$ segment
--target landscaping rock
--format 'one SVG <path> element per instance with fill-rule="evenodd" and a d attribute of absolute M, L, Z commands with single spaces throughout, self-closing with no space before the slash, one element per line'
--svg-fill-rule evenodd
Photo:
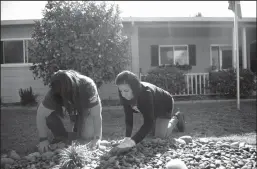
<path fill-rule="evenodd" d="M 50 159 L 54 156 L 54 152 L 51 152 L 49 151 L 44 153 L 43 152 L 42 157 L 46 159 Z"/>
<path fill-rule="evenodd" d="M 178 138 L 180 139 L 175 139 L 177 143 L 182 145 L 186 145 L 186 141 L 182 139 Z"/>
<path fill-rule="evenodd" d="M 186 143 L 187 144 L 192 143 L 192 137 L 190 136 L 183 136 L 178 139 L 180 139 L 184 140 Z"/>
<path fill-rule="evenodd" d="M 210 141 L 206 138 L 200 138 L 199 141 L 201 143 L 206 144 Z"/>
<path fill-rule="evenodd" d="M 168 169 L 188 169 L 186 165 L 182 160 L 178 159 L 174 159 L 172 160 L 171 160 L 167 163 L 165 167 Z"/>
<path fill-rule="evenodd" d="M 1 167 L 2 165 L 5 166 L 5 164 L 10 164 L 10 165 L 14 163 L 14 160 L 11 158 L 7 158 L 3 157 L 5 158 L 1 158 Z"/>
<path fill-rule="evenodd" d="M 15 160 L 20 160 L 22 158 L 15 152 L 17 151 L 12 150 L 10 153 L 9 157 Z"/>
<path fill-rule="evenodd" d="M 232 168 L 240 168 L 251 169 L 256 168 L 256 148 L 245 144 L 243 148 L 239 148 L 241 143 L 235 143 L 208 141 L 204 139 L 194 140 L 187 142 L 184 139 L 190 139 L 190 137 L 181 137 L 183 138 L 166 140 L 158 139 L 146 139 L 132 148 L 124 149 L 120 149 L 114 146 L 117 142 L 114 141 L 109 144 L 107 143 L 104 150 L 98 149 L 87 150 L 91 151 L 85 158 L 87 163 L 84 166 L 84 168 L 91 169 L 95 168 L 98 169 L 105 168 L 116 169 L 141 169 L 161 169 L 166 167 L 172 169 L 196 169 L 200 169 L 215 168 L 219 169 Z M 12 160 L 13 161 L 6 165 L 9 169 L 16 169 L 20 168 L 29 169 L 39 168 L 46 169 L 58 169 L 55 166 L 59 164 L 59 153 L 63 149 L 57 149 L 41 154 L 37 152 L 29 154 L 27 157 L 29 159 L 22 158 L 19 160 L 13 160 L 7 156 L 3 156 Z"/>
<path fill-rule="evenodd" d="M 245 142 L 240 142 L 239 144 L 239 148 L 244 148 L 246 144 Z"/>
<path fill-rule="evenodd" d="M 230 146 L 234 148 L 239 148 L 239 142 L 233 142 Z"/>

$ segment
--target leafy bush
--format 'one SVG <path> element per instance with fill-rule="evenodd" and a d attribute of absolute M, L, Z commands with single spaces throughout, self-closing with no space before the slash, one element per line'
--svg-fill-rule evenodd
<path fill-rule="evenodd" d="M 36 78 L 42 78 L 45 85 L 49 85 L 49 80 L 54 71 L 60 70 L 73 69 L 92 78 L 96 83 L 100 87 L 103 82 L 109 82 L 113 80 L 119 72 L 126 68 L 130 62 L 129 38 L 123 34 L 123 27 L 118 6 L 106 2 L 86 1 L 48 1 L 43 12 L 43 17 L 40 21 L 36 21 L 32 34 L 32 39 L 29 50 L 30 54 L 30 58 L 33 65 L 30 69 Z"/>
<path fill-rule="evenodd" d="M 142 81 L 145 81 L 154 84 L 163 89 L 171 93 L 172 94 L 184 92 L 186 87 L 185 77 L 184 74 L 186 72 L 180 69 L 175 66 L 161 66 L 149 71 L 147 75 L 142 78 Z"/>
<path fill-rule="evenodd" d="M 230 70 L 211 71 L 210 70 L 209 79 L 209 89 L 210 89 L 212 93 L 216 93 L 220 95 L 235 96 L 237 95 L 237 81 L 236 70 L 234 69 L 228 69 Z M 247 69 L 241 69 L 240 72 L 240 95 L 243 96 L 250 96 L 255 89 L 256 91 L 256 84 L 255 79 L 256 77 L 254 73 Z"/>
<path fill-rule="evenodd" d="M 37 102 L 36 97 L 37 99 L 37 95 L 32 91 L 32 87 L 25 89 L 19 89 L 20 101 L 21 105 L 25 106 L 26 105 L 35 105 Z"/>

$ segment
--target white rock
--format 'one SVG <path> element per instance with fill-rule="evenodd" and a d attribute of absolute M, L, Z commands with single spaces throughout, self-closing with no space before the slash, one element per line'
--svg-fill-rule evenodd
<path fill-rule="evenodd" d="M 186 165 L 182 160 L 178 159 L 174 159 L 170 160 L 166 165 L 166 168 L 169 169 L 188 169 Z"/>
<path fill-rule="evenodd" d="M 14 163 L 14 160 L 11 158 L 1 158 L 1 165 L 10 164 L 10 165 Z"/>
<path fill-rule="evenodd" d="M 99 150 L 104 151 L 106 150 L 106 146 L 102 145 L 99 145 Z"/>
<path fill-rule="evenodd" d="M 234 148 L 238 148 L 239 146 L 239 142 L 233 142 L 233 144 L 232 142 L 230 146 Z"/>
<path fill-rule="evenodd" d="M 100 145 L 106 146 L 110 146 L 112 144 L 106 140 L 101 140 L 100 143 Z"/>
<path fill-rule="evenodd" d="M 239 144 L 239 148 L 244 148 L 246 144 L 245 142 L 240 142 Z"/>
<path fill-rule="evenodd" d="M 41 156 L 39 152 L 35 152 L 28 155 L 29 156 L 40 157 Z"/>
<path fill-rule="evenodd" d="M 187 144 L 192 143 L 192 137 L 190 136 L 183 136 L 178 139 L 180 139 L 184 140 L 186 143 Z"/>
<path fill-rule="evenodd" d="M 200 143 L 204 143 L 204 144 L 208 143 L 209 140 L 206 138 L 200 138 L 199 141 Z"/>
<path fill-rule="evenodd" d="M 175 139 L 177 143 L 182 144 L 180 145 L 185 145 L 186 143 L 184 140 L 179 138 L 180 139 Z"/>
<path fill-rule="evenodd" d="M 9 157 L 15 160 L 18 160 L 22 158 L 15 152 L 17 151 L 12 150 L 10 153 Z"/>

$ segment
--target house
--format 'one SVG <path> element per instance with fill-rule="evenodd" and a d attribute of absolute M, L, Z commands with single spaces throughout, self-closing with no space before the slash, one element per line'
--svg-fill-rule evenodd
<path fill-rule="evenodd" d="M 208 70 L 210 66 L 214 66 L 218 69 L 225 69 L 236 66 L 236 62 L 233 50 L 233 18 L 188 17 L 174 18 L 165 17 L 161 18 L 147 18 L 129 17 L 123 19 L 123 25 L 124 33 L 130 37 L 131 55 L 132 59 L 131 70 L 138 75 L 145 74 L 151 69 L 159 65 L 166 64 L 188 64 L 193 67 L 186 76 L 188 89 L 193 82 L 188 79 L 196 77 L 196 82 L 208 77 Z M 33 75 L 29 68 L 31 64 L 28 49 L 34 22 L 33 20 L 6 20 L 1 22 L 1 95 L 3 102 L 19 102 L 19 97 L 18 90 L 21 88 L 27 88 L 31 86 L 35 92 L 39 94 L 40 98 L 44 95 L 48 88 L 43 85 L 41 78 L 34 80 Z M 239 31 L 240 66 L 256 72 L 256 39 L 256 18 L 244 18 L 239 20 Z M 118 98 L 117 90 L 113 82 L 102 86 L 100 90 L 100 95 L 102 99 L 114 99 Z M 195 93 L 192 91 L 184 94 L 206 94 L 202 91 L 195 91 Z"/>

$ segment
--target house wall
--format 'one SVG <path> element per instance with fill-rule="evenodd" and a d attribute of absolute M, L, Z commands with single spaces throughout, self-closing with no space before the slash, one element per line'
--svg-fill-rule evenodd
<path fill-rule="evenodd" d="M 4 39 L 14 39 L 18 38 L 20 39 L 27 38 L 31 38 L 32 33 L 33 29 L 33 25 L 17 25 L 13 26 L 1 26 L 1 40 Z"/>
<path fill-rule="evenodd" d="M 34 79 L 33 75 L 34 74 L 30 71 L 28 66 L 16 66 L 12 67 L 1 67 L 1 96 L 2 102 L 7 103 L 13 103 L 18 102 L 20 101 L 19 90 L 21 88 L 23 89 L 28 88 L 31 86 L 35 94 L 38 94 L 38 101 L 41 101 L 44 96 L 48 90 L 49 88 L 48 86 L 44 86 L 43 81 L 40 79 Z M 117 89 L 113 81 L 112 83 L 107 83 L 101 86 L 99 90 L 99 94 L 102 100 L 109 99 L 118 99 L 118 94 Z"/>
<path fill-rule="evenodd" d="M 153 68 L 152 66 L 151 68 L 151 53 L 150 46 L 153 45 L 178 45 L 195 44 L 196 46 L 196 66 L 192 66 L 192 68 L 191 72 L 197 73 L 202 72 L 206 72 L 210 65 L 210 45 L 213 44 L 228 44 L 232 45 L 232 29 L 230 28 L 223 28 L 225 29 L 220 29 L 220 34 L 218 35 L 215 33 L 211 33 L 212 31 L 211 30 L 207 36 L 202 35 L 192 36 L 186 36 L 182 33 L 178 35 L 170 36 L 162 36 L 146 37 L 143 35 L 140 37 L 139 35 L 139 46 L 140 64 L 140 68 L 142 68 L 142 72 L 145 73 L 149 70 Z M 210 28 L 204 28 L 207 29 L 212 29 Z"/>
<path fill-rule="evenodd" d="M 40 101 L 44 95 L 48 88 L 48 87 L 43 85 L 43 82 L 39 79 L 34 80 L 32 72 L 30 71 L 28 66 L 14 66 L 10 67 L 1 67 L 1 93 L 2 101 L 5 103 L 15 102 L 19 102 L 20 101 L 19 90 L 21 88 L 23 89 L 28 88 L 31 86 L 34 92 L 34 93 L 39 95 L 38 100 Z"/>
<path fill-rule="evenodd" d="M 160 31 L 155 32 L 143 30 L 139 28 L 139 60 L 140 67 L 145 74 L 151 68 L 150 45 L 165 45 L 188 44 L 196 44 L 196 52 L 197 58 L 196 62 L 197 66 L 193 66 L 192 72 L 206 72 L 208 67 L 210 66 L 210 44 L 232 44 L 232 28 L 226 28 L 217 30 L 213 29 L 207 29 L 199 31 L 192 31 L 192 29 L 186 30 L 181 28 L 182 32 L 174 32 L 171 30 L 171 35 L 169 35 L 167 29 L 163 30 L 159 28 L 156 28 Z M 4 102 L 19 102 L 20 98 L 18 92 L 19 88 L 28 88 L 31 86 L 35 92 L 35 93 L 39 94 L 39 99 L 40 101 L 48 89 L 48 87 L 44 86 L 41 79 L 34 80 L 33 75 L 28 66 L 11 66 L 1 65 L 1 96 Z M 30 38 L 33 29 L 33 25 L 16 25 L 14 26 L 1 26 L 1 39 L 15 39 Z M 101 99 L 118 99 L 118 94 L 117 89 L 113 81 L 103 85 L 99 90 L 99 92 Z M 247 29 L 247 53 L 249 57 L 249 45 L 252 40 L 256 40 L 256 28 L 254 29 Z M 124 34 L 130 34 L 129 25 L 124 25 Z M 241 47 L 241 34 L 239 34 L 239 41 Z"/>

